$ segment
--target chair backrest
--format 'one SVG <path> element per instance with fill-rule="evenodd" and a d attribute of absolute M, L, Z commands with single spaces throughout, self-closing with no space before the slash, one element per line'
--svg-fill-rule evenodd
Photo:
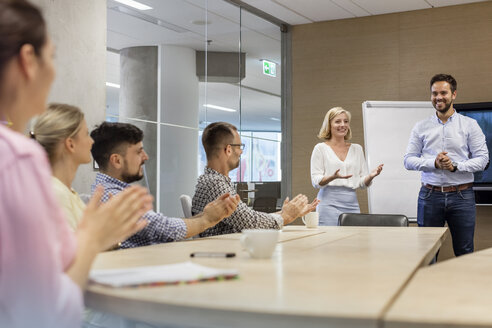
<path fill-rule="evenodd" d="M 254 199 L 253 208 L 254 210 L 269 213 L 277 212 L 276 211 L 277 197 L 259 197 Z"/>
<path fill-rule="evenodd" d="M 343 213 L 339 215 L 338 224 L 341 226 L 391 226 L 408 227 L 408 219 L 405 215 L 395 214 L 370 214 L 348 213 Z"/>
<path fill-rule="evenodd" d="M 192 215 L 192 198 L 188 195 L 184 194 L 180 196 L 180 199 L 183 211 L 185 218 L 190 218 Z"/>
<path fill-rule="evenodd" d="M 257 190 L 255 193 L 255 198 L 268 197 L 281 198 L 281 183 L 279 182 L 258 182 L 260 183 L 255 183 L 255 187 L 253 188 Z"/>
<path fill-rule="evenodd" d="M 240 198 L 243 202 L 248 203 L 248 192 L 245 190 L 248 190 L 248 184 L 245 182 L 237 182 L 236 185 L 236 190 Z"/>
<path fill-rule="evenodd" d="M 79 196 L 83 202 L 87 205 L 89 202 L 91 198 L 91 195 L 89 194 L 79 194 Z"/>

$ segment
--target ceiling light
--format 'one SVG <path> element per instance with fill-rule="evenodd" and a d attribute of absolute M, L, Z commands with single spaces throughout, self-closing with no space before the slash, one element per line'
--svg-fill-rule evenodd
<path fill-rule="evenodd" d="M 276 121 L 281 121 L 279 120 L 281 119 L 272 117 L 269 119 Z"/>
<path fill-rule="evenodd" d="M 115 1 L 134 8 L 140 10 L 145 10 L 154 9 L 151 7 L 136 1 L 132 0 L 113 0 Z"/>
<path fill-rule="evenodd" d="M 224 111 L 229 112 L 236 112 L 236 110 L 234 109 L 229 108 L 215 105 L 209 104 L 205 104 L 202 106 L 209 108 L 211 108 Z"/>
<path fill-rule="evenodd" d="M 120 88 L 120 85 L 118 84 L 113 83 L 109 82 L 106 82 L 106 86 L 116 88 Z"/>

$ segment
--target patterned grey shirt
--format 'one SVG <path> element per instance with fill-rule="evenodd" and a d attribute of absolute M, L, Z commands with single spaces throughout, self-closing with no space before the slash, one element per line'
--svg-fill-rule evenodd
<path fill-rule="evenodd" d="M 235 211 L 230 217 L 226 218 L 213 227 L 206 230 L 199 235 L 202 237 L 232 233 L 238 233 L 245 229 L 281 229 L 283 226 L 283 218 L 278 214 L 270 214 L 256 211 L 248 207 L 244 202 L 240 201 Z M 198 179 L 192 203 L 192 214 L 195 215 L 202 212 L 206 205 L 225 193 L 237 194 L 230 178 L 221 174 L 213 169 L 206 167 L 203 175 L 201 175 Z"/>
<path fill-rule="evenodd" d="M 187 231 L 186 223 L 180 218 L 172 218 L 164 216 L 162 213 L 158 213 L 151 210 L 142 216 L 148 221 L 148 225 L 143 229 L 130 237 L 128 239 L 121 243 L 121 248 L 130 248 L 155 244 L 182 240 L 186 237 Z M 97 185 L 102 185 L 104 188 L 104 194 L 101 201 L 106 202 L 109 198 L 109 194 L 115 195 L 131 185 L 102 173 L 97 173 L 95 181 L 91 188 L 93 193 Z"/>

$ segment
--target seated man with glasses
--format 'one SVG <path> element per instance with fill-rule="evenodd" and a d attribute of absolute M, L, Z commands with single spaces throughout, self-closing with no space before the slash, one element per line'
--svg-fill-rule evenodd
<path fill-rule="evenodd" d="M 115 195 L 127 188 L 130 184 L 143 178 L 143 165 L 148 160 L 148 156 L 143 147 L 143 131 L 131 124 L 105 122 L 90 133 L 94 143 L 91 150 L 93 157 L 98 164 L 100 169 L 92 188 L 93 192 L 98 185 L 102 185 L 104 189 L 103 201 L 107 201 L 111 195 Z M 192 237 L 216 224 L 234 211 L 239 201 L 239 197 L 226 193 L 222 193 L 205 204 L 204 212 L 187 219 L 166 217 L 165 214 L 149 211 L 142 217 L 149 222 L 146 227 L 121 243 L 121 248 L 128 248 L 181 240 Z"/>
<path fill-rule="evenodd" d="M 225 122 L 216 122 L 207 126 L 203 132 L 202 141 L 207 157 L 207 166 L 203 174 L 199 177 L 192 203 L 192 213 L 197 214 L 203 211 L 207 203 L 224 193 L 236 195 L 236 191 L 228 175 L 230 171 L 238 167 L 244 146 L 235 126 Z M 287 198 L 283 205 L 282 210 L 276 213 L 266 213 L 255 211 L 247 206 L 244 202 L 240 201 L 232 215 L 200 234 L 201 237 L 240 232 L 244 229 L 279 229 L 316 208 L 319 201 L 315 199 L 310 205 L 306 196 L 300 194 L 290 201 Z"/>

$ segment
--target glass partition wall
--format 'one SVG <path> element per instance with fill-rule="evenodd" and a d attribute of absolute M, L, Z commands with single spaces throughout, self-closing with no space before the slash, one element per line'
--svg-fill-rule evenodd
<path fill-rule="evenodd" d="M 152 9 L 141 10 L 129 7 L 113 0 L 108 0 L 107 107 L 107 120 L 131 123 L 144 130 L 144 146 L 150 158 L 145 165 L 145 178 L 140 183 L 149 187 L 156 200 L 155 208 L 169 216 L 183 216 L 179 198 L 181 194 L 193 195 L 197 177 L 207 164 L 201 141 L 201 132 L 211 122 L 224 121 L 234 124 L 238 129 L 245 147 L 239 167 L 229 174 L 233 182 L 249 182 L 250 197 L 280 197 L 281 163 L 281 35 L 280 28 L 234 4 L 221 0 L 139 0 Z"/>

